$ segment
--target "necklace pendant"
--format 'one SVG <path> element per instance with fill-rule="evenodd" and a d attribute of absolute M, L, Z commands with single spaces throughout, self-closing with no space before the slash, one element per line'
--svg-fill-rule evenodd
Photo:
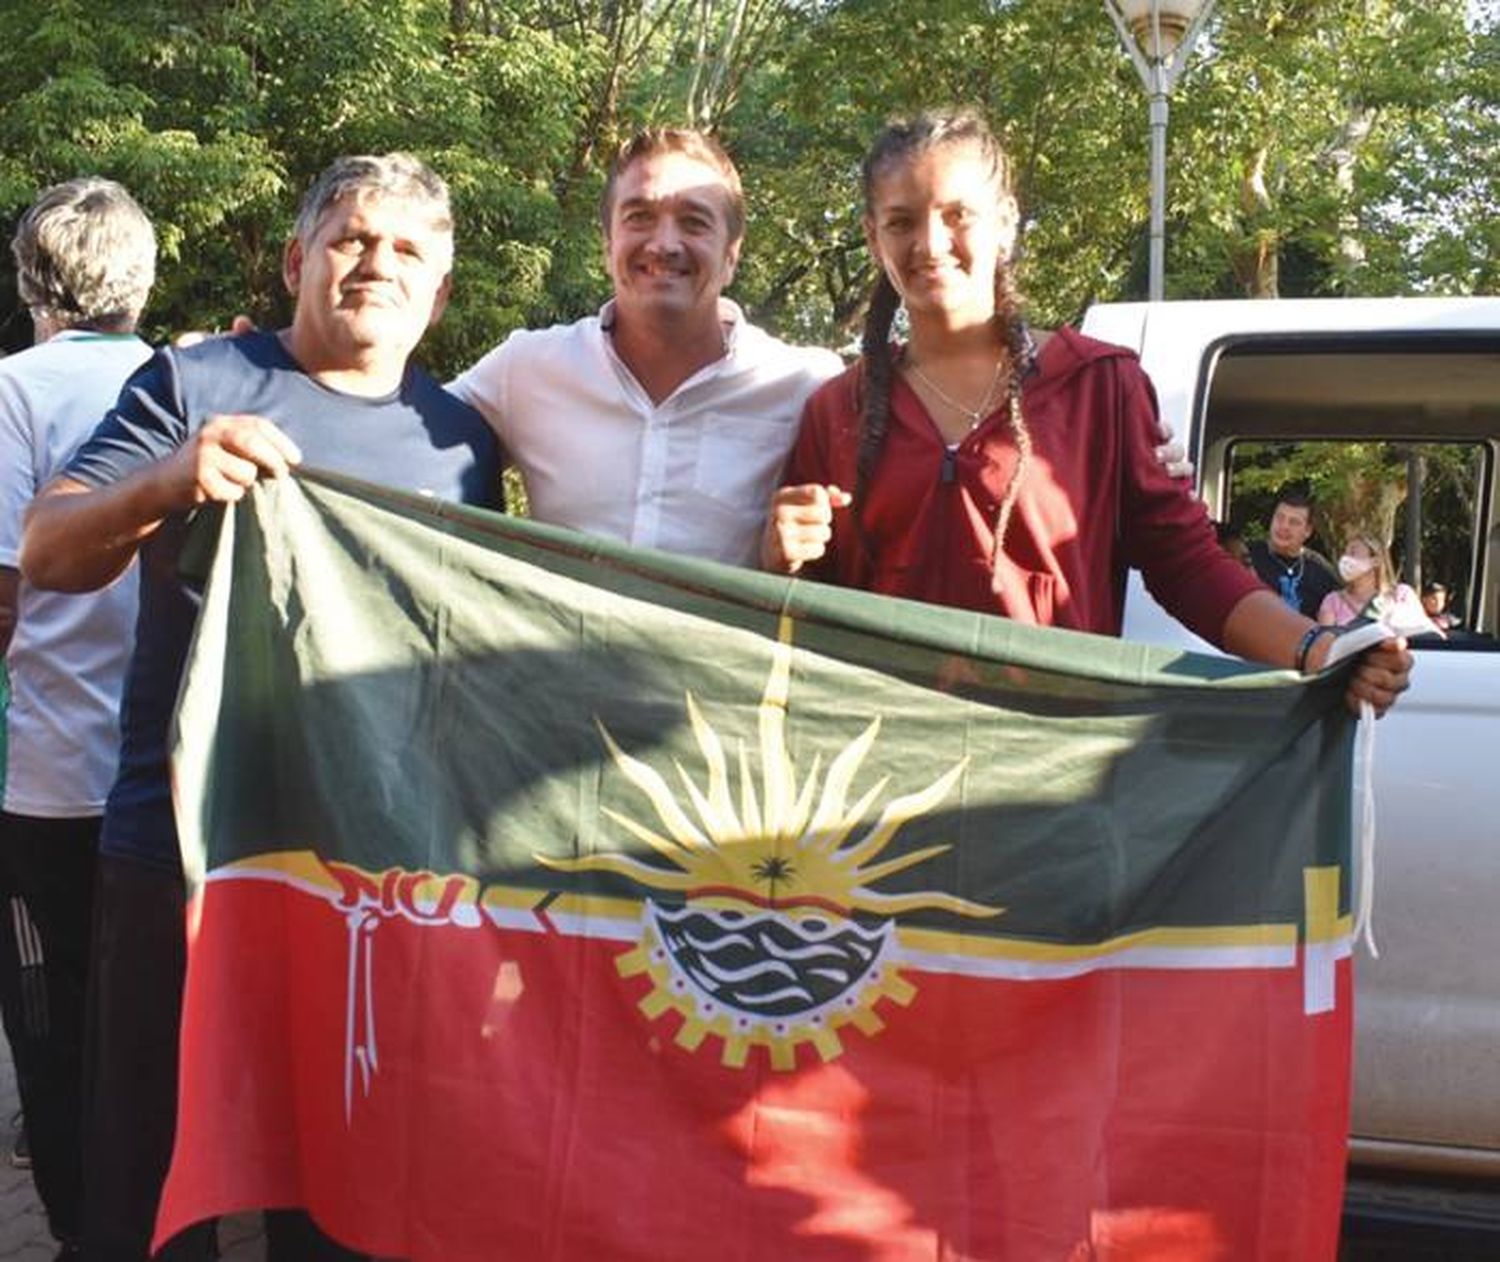
<path fill-rule="evenodd" d="M 943 404 L 966 420 L 970 431 L 974 430 L 985 419 L 1006 362 L 1006 357 L 1002 354 L 996 363 L 994 371 L 977 408 L 967 407 L 951 396 L 913 360 L 907 360 L 907 367 Z"/>

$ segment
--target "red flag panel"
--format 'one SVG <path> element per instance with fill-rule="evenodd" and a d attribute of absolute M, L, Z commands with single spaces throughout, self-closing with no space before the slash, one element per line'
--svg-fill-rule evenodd
<path fill-rule="evenodd" d="M 1334 1008 L 1308 1014 L 1302 951 L 1271 967 L 1217 966 L 1209 956 L 1180 967 L 1116 966 L 1022 980 L 899 962 L 832 1034 L 791 1030 L 778 1069 L 766 1045 L 740 1047 L 693 1020 L 659 974 L 637 966 L 620 924 L 586 926 L 541 913 L 528 929 L 371 913 L 304 885 L 241 876 L 209 880 L 197 902 L 185 1017 L 179 1134 L 157 1234 L 161 1240 L 201 1218 L 265 1206 L 305 1206 L 330 1235 L 362 1251 L 425 1262 L 515 1258 L 600 1262 L 718 1258 L 733 1262 L 1152 1259 L 1332 1259 L 1336 1251 L 1348 1115 L 1349 958 L 1333 961 Z"/>

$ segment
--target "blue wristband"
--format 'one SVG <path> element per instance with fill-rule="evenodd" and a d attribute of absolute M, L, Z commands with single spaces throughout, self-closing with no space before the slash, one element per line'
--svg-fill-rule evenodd
<path fill-rule="evenodd" d="M 1318 638 L 1324 634 L 1338 635 L 1338 628 L 1329 625 L 1315 624 L 1305 631 L 1298 644 L 1294 658 L 1294 668 L 1300 673 L 1305 673 L 1307 656 Z"/>

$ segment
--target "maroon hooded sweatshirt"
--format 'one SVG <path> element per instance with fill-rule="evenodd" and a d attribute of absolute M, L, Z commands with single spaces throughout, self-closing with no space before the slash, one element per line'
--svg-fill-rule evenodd
<path fill-rule="evenodd" d="M 863 503 L 837 512 L 828 555 L 802 572 L 809 578 L 1042 624 L 1117 636 L 1121 627 L 1126 571 L 1138 567 L 1155 599 L 1198 634 L 1218 644 L 1230 609 L 1262 584 L 1220 548 L 1204 507 L 1157 459 L 1157 407 L 1154 392 L 1134 353 L 1064 328 L 1048 339 L 1023 383 L 1022 407 L 1034 450 L 993 571 L 995 515 L 1017 467 L 1018 455 L 1005 401 L 951 450 L 905 378 L 894 374 L 888 437 Z M 811 396 L 783 480 L 784 484 L 820 483 L 855 488 L 862 372 L 857 364 Z"/>

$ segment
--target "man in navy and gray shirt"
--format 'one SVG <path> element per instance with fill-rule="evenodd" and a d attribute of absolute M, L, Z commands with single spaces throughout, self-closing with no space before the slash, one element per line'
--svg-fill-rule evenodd
<path fill-rule="evenodd" d="M 281 475 L 298 462 L 441 498 L 498 507 L 500 495 L 498 445 L 484 420 L 407 360 L 447 301 L 453 243 L 447 188 L 435 174 L 407 154 L 339 159 L 319 177 L 304 202 L 284 258 L 284 278 L 297 303 L 290 328 L 161 351 L 127 383 L 114 409 L 34 505 L 23 538 L 21 570 L 36 586 L 77 592 L 108 584 L 140 552 L 142 576 L 138 638 L 123 701 L 121 769 L 105 808 L 91 980 L 90 1040 L 86 1052 L 84 1247 L 89 1259 L 145 1259 L 173 1139 L 178 1031 L 184 966 L 183 887 L 167 765 L 168 728 L 200 600 L 177 566 L 187 516 L 201 504 L 236 502 L 260 477 Z M 277 1216 L 270 1229 L 271 1257 L 345 1257 L 301 1216 Z M 206 1257 L 207 1235 L 189 1232 L 166 1245 L 161 1258 Z"/>

